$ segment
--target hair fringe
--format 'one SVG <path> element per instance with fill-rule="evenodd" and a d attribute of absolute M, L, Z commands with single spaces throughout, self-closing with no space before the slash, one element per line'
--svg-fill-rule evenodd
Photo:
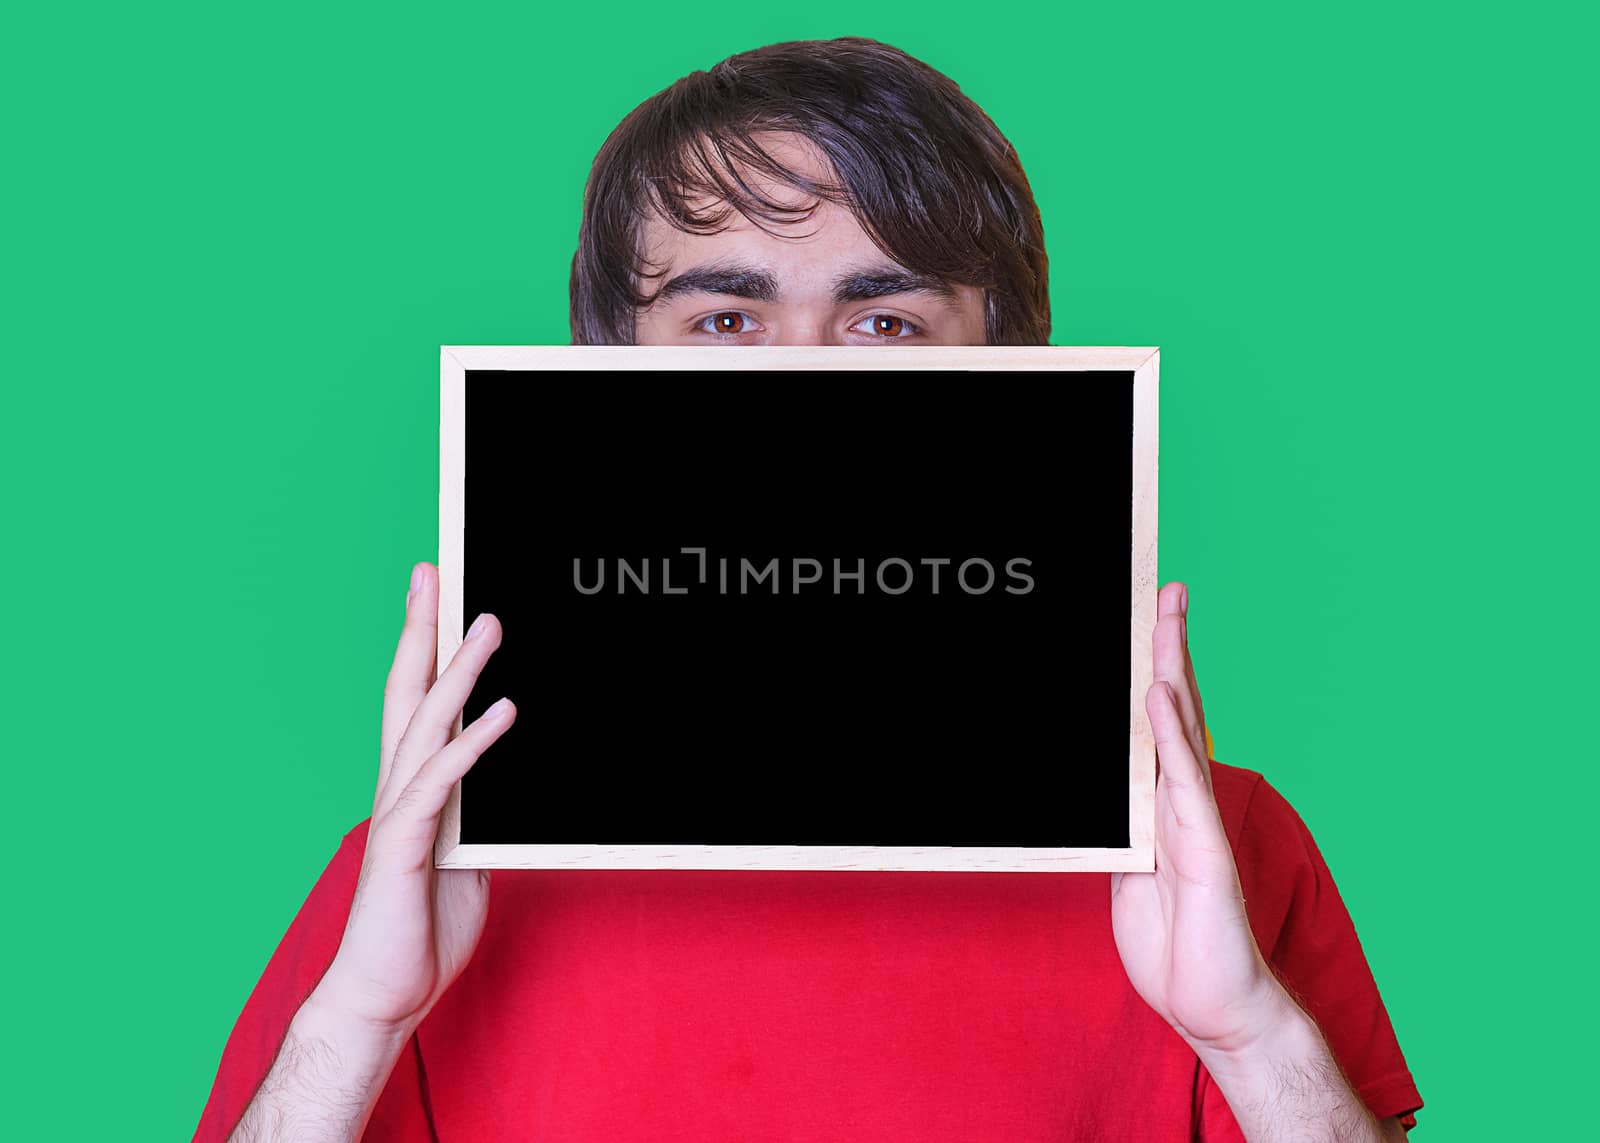
<path fill-rule="evenodd" d="M 570 281 L 572 344 L 634 344 L 638 312 L 652 300 L 640 287 L 665 273 L 647 265 L 642 236 L 654 216 L 687 233 L 715 234 L 726 228 L 736 211 L 762 230 L 809 219 L 824 200 L 849 209 L 875 244 L 908 269 L 984 289 L 987 344 L 1047 344 L 1049 335 L 1048 268 L 1039 213 L 1015 148 L 952 80 L 896 48 L 859 36 L 825 41 L 793 41 L 743 52 L 682 78 L 632 110 L 603 142 L 590 171 Z M 787 133 L 808 139 L 826 159 L 836 179 L 816 179 L 777 160 L 756 136 Z M 778 202 L 751 186 L 745 171 L 793 188 L 813 200 L 802 208 Z"/>

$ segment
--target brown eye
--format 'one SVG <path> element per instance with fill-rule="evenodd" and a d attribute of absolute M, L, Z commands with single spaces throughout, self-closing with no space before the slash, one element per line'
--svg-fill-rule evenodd
<path fill-rule="evenodd" d="M 857 323 L 853 328 L 863 333 L 868 333 L 880 340 L 901 340 L 916 336 L 922 332 L 919 327 L 907 319 L 892 314 L 875 314 Z"/>
<path fill-rule="evenodd" d="M 700 328 L 708 332 L 718 334 L 733 335 L 751 331 L 747 327 L 750 321 L 745 315 L 737 311 L 725 311 L 711 315 L 701 321 Z"/>

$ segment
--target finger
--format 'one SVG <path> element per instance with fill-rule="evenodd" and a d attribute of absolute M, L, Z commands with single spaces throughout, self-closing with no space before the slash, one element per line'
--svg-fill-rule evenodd
<path fill-rule="evenodd" d="M 417 707 L 397 746 L 391 774 L 377 812 L 381 813 L 388 809 L 426 760 L 445 745 L 484 666 L 501 641 L 502 630 L 497 618 L 485 612 L 477 618 L 454 656 Z"/>
<path fill-rule="evenodd" d="M 382 832 L 381 855 L 399 868 L 419 868 L 429 860 L 438 829 L 438 819 L 453 787 L 493 742 L 497 741 L 515 720 L 516 708 L 508 698 L 502 698 L 423 764 L 401 791 L 374 830 Z"/>
<path fill-rule="evenodd" d="M 405 620 L 385 686 L 381 738 L 381 754 L 375 806 L 381 802 L 401 737 L 433 681 L 437 651 L 438 582 L 436 568 L 424 561 L 413 566 L 411 580 L 412 588 L 407 597 Z"/>
<path fill-rule="evenodd" d="M 1183 617 L 1182 628 L 1184 656 L 1190 692 L 1194 701 L 1196 733 L 1201 756 L 1209 759 L 1210 752 L 1206 742 L 1206 726 L 1203 703 L 1203 697 L 1197 681 L 1193 658 L 1192 645 L 1188 637 L 1188 621 L 1189 589 L 1185 583 L 1182 589 L 1179 605 Z"/>
<path fill-rule="evenodd" d="M 1210 761 L 1211 752 L 1207 737 L 1202 693 L 1199 688 L 1193 662 L 1192 646 L 1188 636 L 1188 620 L 1189 590 L 1187 584 L 1182 584 L 1178 604 L 1181 616 L 1180 630 L 1187 688 L 1183 693 L 1189 698 L 1192 716 L 1187 725 L 1191 732 L 1191 738 L 1197 755 L 1204 763 L 1202 770 L 1209 787 L 1214 785 Z"/>
<path fill-rule="evenodd" d="M 1181 828 L 1221 826 L 1214 797 L 1199 759 L 1182 724 L 1175 692 L 1168 684 L 1157 680 L 1147 691 L 1146 705 L 1155 739 L 1159 763 L 1158 780 Z"/>
<path fill-rule="evenodd" d="M 1182 609 L 1186 585 L 1175 581 L 1164 586 L 1158 594 L 1158 619 L 1153 638 L 1153 681 L 1167 683 L 1174 693 L 1184 733 L 1194 751 L 1202 758 L 1207 756 L 1203 734 L 1198 690 L 1194 683 L 1186 648 L 1186 621 Z"/>

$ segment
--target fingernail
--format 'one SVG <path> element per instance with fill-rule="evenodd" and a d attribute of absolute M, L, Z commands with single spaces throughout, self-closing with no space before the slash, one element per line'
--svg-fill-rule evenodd
<path fill-rule="evenodd" d="M 419 564 L 414 566 L 410 581 L 409 594 L 414 595 L 420 588 L 422 581 L 422 572 L 421 565 Z"/>
<path fill-rule="evenodd" d="M 1188 604 L 1187 584 L 1180 591 L 1180 609 L 1186 616 Z"/>
<path fill-rule="evenodd" d="M 503 697 L 489 707 L 485 713 L 485 717 L 492 718 L 496 718 L 501 716 L 508 712 L 510 705 L 509 699 Z"/>
<path fill-rule="evenodd" d="M 487 627 L 486 619 L 486 615 L 480 614 L 471 626 L 467 632 L 466 639 L 473 639 L 483 634 Z"/>

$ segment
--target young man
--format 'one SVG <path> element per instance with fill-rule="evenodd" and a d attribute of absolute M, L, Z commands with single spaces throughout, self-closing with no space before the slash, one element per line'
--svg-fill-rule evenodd
<path fill-rule="evenodd" d="M 448 789 L 516 717 L 506 701 L 450 740 L 449 731 L 502 632 L 484 615 L 436 682 L 437 571 L 417 564 L 386 696 L 374 814 L 349 832 L 268 965 L 230 1037 L 196 1139 L 279 1139 L 718 1139 L 1159 1140 L 1402 1139 L 1421 1104 L 1338 891 L 1304 823 L 1262 775 L 1214 761 L 1186 638 L 1187 588 L 1163 586 L 1152 650 L 1156 681 L 1146 697 L 1160 756 L 1156 873 L 1124 875 L 747 873 L 732 871 L 506 871 L 488 872 L 433 870 L 431 847 Z M 591 176 L 572 280 L 572 336 L 578 344 L 1045 344 L 1050 330 L 1042 225 L 1014 150 L 950 80 L 886 45 L 852 39 L 765 47 L 687 77 L 637 108 L 604 144 Z"/>

